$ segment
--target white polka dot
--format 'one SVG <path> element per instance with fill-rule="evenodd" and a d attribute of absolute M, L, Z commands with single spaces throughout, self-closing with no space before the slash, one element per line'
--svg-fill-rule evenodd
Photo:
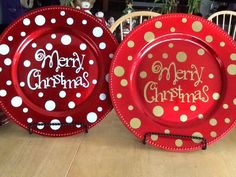
<path fill-rule="evenodd" d="M 92 80 L 92 82 L 95 86 L 97 84 L 97 80 L 93 79 L 95 80 Z"/>
<path fill-rule="evenodd" d="M 114 55 L 115 54 L 110 53 L 112 54 L 109 54 L 109 58 L 112 59 L 113 59 Z"/>
<path fill-rule="evenodd" d="M 35 48 L 37 47 L 37 44 L 36 43 L 32 43 L 32 47 Z"/>
<path fill-rule="evenodd" d="M 106 94 L 102 93 L 101 95 L 100 93 L 99 99 L 102 101 L 106 100 Z"/>
<path fill-rule="evenodd" d="M 23 108 L 23 112 L 26 113 L 28 113 L 28 108 Z"/>
<path fill-rule="evenodd" d="M 67 18 L 67 24 L 69 25 L 73 25 L 74 21 L 73 18 L 69 17 L 71 18 Z"/>
<path fill-rule="evenodd" d="M 100 27 L 96 27 L 92 30 L 94 31 L 92 32 L 94 36 L 98 38 L 102 36 L 103 34 L 103 29 Z"/>
<path fill-rule="evenodd" d="M 37 125 L 37 128 L 40 130 L 44 129 L 44 125 L 43 122 L 39 122 Z"/>
<path fill-rule="evenodd" d="M 192 105 L 190 108 L 191 111 L 196 111 L 196 109 L 197 109 L 195 105 Z"/>
<path fill-rule="evenodd" d="M 77 123 L 76 128 L 81 128 L 81 126 L 82 125 L 78 124 Z"/>
<path fill-rule="evenodd" d="M 87 114 L 87 118 L 88 122 L 93 123 L 97 121 L 97 117 L 98 118 L 96 113 L 92 112 L 91 112 Z"/>
<path fill-rule="evenodd" d="M 106 48 L 106 44 L 103 42 L 102 41 L 99 45 L 99 48 L 103 50 L 104 49 Z"/>
<path fill-rule="evenodd" d="M 39 92 L 38 95 L 38 97 L 42 98 L 44 95 L 42 92 Z"/>
<path fill-rule="evenodd" d="M 77 93 L 76 96 L 78 98 L 82 97 L 81 96 L 81 93 Z"/>
<path fill-rule="evenodd" d="M 49 123 L 51 123 L 50 128 L 53 130 L 59 130 L 61 127 L 61 123 L 58 119 L 54 119 Z"/>
<path fill-rule="evenodd" d="M 45 103 L 45 108 L 47 111 L 51 111 L 55 110 L 56 106 L 56 103 L 54 101 L 50 100 Z"/>
<path fill-rule="evenodd" d="M 103 110 L 103 108 L 102 107 L 98 107 L 97 110 L 98 112 L 102 112 Z"/>
<path fill-rule="evenodd" d="M 213 93 L 212 98 L 215 100 L 219 100 L 220 98 L 220 94 L 216 92 L 217 93 Z"/>
<path fill-rule="evenodd" d="M 44 16 L 43 15 L 39 15 L 35 17 L 35 21 L 36 25 L 41 26 L 43 26 L 46 22 L 46 20 Z"/>
<path fill-rule="evenodd" d="M 5 97 L 7 95 L 7 91 L 5 90 L 0 90 L 0 97 Z"/>
<path fill-rule="evenodd" d="M 13 36 L 8 36 L 8 41 L 13 41 L 14 37 L 13 39 Z"/>
<path fill-rule="evenodd" d="M 92 65 L 94 64 L 94 61 L 93 60 L 89 60 L 89 64 Z"/>
<path fill-rule="evenodd" d="M 31 66 L 31 62 L 29 60 L 25 60 L 24 63 L 25 68 L 26 67 L 30 67 Z"/>
<path fill-rule="evenodd" d="M 60 91 L 60 92 L 59 94 L 60 98 L 65 98 L 66 96 L 66 92 L 64 91 Z"/>
<path fill-rule="evenodd" d="M 25 85 L 25 83 L 24 82 L 20 82 L 20 87 L 24 87 Z"/>
<path fill-rule="evenodd" d="M 12 60 L 10 58 L 6 58 L 4 61 L 4 63 L 6 66 L 10 66 L 12 64 Z"/>
<path fill-rule="evenodd" d="M 0 72 L 2 72 L 2 67 L 0 67 Z"/>
<path fill-rule="evenodd" d="M 65 11 L 61 11 L 60 14 L 61 16 L 65 16 Z"/>
<path fill-rule="evenodd" d="M 30 19 L 26 18 L 23 20 L 23 24 L 26 26 L 29 26 L 31 22 L 30 23 Z"/>
<path fill-rule="evenodd" d="M 215 78 L 214 77 L 214 74 L 210 74 L 207 76 L 211 79 Z"/>
<path fill-rule="evenodd" d="M 10 51 L 10 50 L 9 46 L 5 44 L 1 44 L 0 47 L 0 54 L 3 55 L 7 55 Z"/>
<path fill-rule="evenodd" d="M 17 107 L 16 108 L 21 106 L 23 102 L 21 97 L 17 96 L 16 96 L 12 98 L 11 100 L 11 104 L 13 107 Z"/>
<path fill-rule="evenodd" d="M 55 24 L 56 23 L 56 19 L 54 18 L 52 18 L 51 21 L 52 24 Z"/>
<path fill-rule="evenodd" d="M 68 103 L 68 107 L 71 109 L 74 109 L 76 105 L 74 105 L 76 104 L 72 101 Z"/>
<path fill-rule="evenodd" d="M 109 81 L 109 74 L 106 74 L 105 79 L 108 83 Z"/>
<path fill-rule="evenodd" d="M 12 82 L 13 81 L 10 80 L 6 81 L 6 85 L 10 86 L 11 84 L 12 86 Z"/>
<path fill-rule="evenodd" d="M 51 37 L 52 39 L 56 39 L 56 34 L 52 34 Z"/>
<path fill-rule="evenodd" d="M 47 43 L 49 44 L 46 44 L 46 48 L 48 51 L 52 50 L 53 46 L 51 43 Z"/>
<path fill-rule="evenodd" d="M 33 119 L 32 118 L 28 118 L 27 121 L 27 123 L 32 123 L 33 121 Z"/>
<path fill-rule="evenodd" d="M 85 43 L 81 43 L 83 44 L 80 44 L 80 49 L 83 51 L 87 49 L 87 45 Z"/>
<path fill-rule="evenodd" d="M 72 40 L 70 36 L 68 35 L 63 35 L 61 39 L 61 43 L 64 45 L 67 45 L 71 44 Z"/>
<path fill-rule="evenodd" d="M 73 122 L 73 118 L 71 116 L 67 116 L 66 119 L 66 123 L 72 123 Z"/>
<path fill-rule="evenodd" d="M 226 109 L 230 108 L 229 107 L 229 105 L 227 104 L 223 104 L 223 108 Z"/>
<path fill-rule="evenodd" d="M 82 20 L 82 24 L 85 25 L 87 24 L 87 20 Z"/>
<path fill-rule="evenodd" d="M 20 34 L 23 38 L 24 36 L 25 38 L 26 34 L 25 32 L 21 32 Z"/>

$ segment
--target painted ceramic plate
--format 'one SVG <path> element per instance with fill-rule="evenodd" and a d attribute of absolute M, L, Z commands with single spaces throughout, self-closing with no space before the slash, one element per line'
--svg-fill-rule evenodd
<path fill-rule="evenodd" d="M 183 14 L 173 14 L 160 16 L 143 24 L 133 31 L 122 43 L 118 49 L 110 71 L 111 76 L 110 85 L 110 89 L 114 106 L 121 120 L 130 131 L 139 138 L 143 139 L 145 134 L 149 132 L 158 133 L 168 135 L 172 134 L 177 135 L 192 136 L 206 139 L 207 144 L 212 144 L 221 138 L 234 127 L 236 115 L 236 46 L 233 40 L 222 30 L 207 20 L 194 16 Z M 150 134 L 147 138 L 147 142 L 152 145 L 166 150 L 177 151 L 187 151 L 200 149 L 203 145 L 202 140 L 175 138 L 172 136 L 158 136 L 155 134 Z"/>
<path fill-rule="evenodd" d="M 109 95 L 108 76 L 111 59 L 117 47 L 117 43 L 112 35 L 106 27 L 94 17 L 88 14 L 75 9 L 64 7 L 47 7 L 30 12 L 15 22 L 5 31 L 0 40 L 0 89 L 1 107 L 16 123 L 25 128 L 30 125 L 37 125 L 32 127 L 32 131 L 41 135 L 56 136 L 63 136 L 72 135 L 84 131 L 84 125 L 90 128 L 103 119 L 112 108 L 112 106 Z"/>

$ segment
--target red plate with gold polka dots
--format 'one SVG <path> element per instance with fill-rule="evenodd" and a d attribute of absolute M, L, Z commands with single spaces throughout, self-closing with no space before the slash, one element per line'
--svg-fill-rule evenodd
<path fill-rule="evenodd" d="M 212 23 L 202 18 L 185 14 L 172 14 L 170 15 L 163 15 L 148 21 L 137 28 L 124 40 L 118 49 L 112 64 L 110 72 L 110 90 L 114 107 L 122 121 L 129 130 L 140 139 L 143 139 L 145 134 L 149 132 L 159 133 L 159 134 L 192 136 L 206 139 L 207 144 L 212 144 L 221 138 L 235 126 L 236 110 L 236 46 L 233 40 L 222 30 Z M 201 140 L 176 138 L 172 136 L 159 136 L 151 134 L 146 137 L 148 143 L 159 148 L 172 151 L 187 151 L 201 149 L 203 144 Z"/>
<path fill-rule="evenodd" d="M 32 131 L 38 134 L 50 136 L 64 136 L 76 134 L 85 130 L 84 126 L 90 128 L 100 122 L 112 108 L 112 106 L 109 95 L 108 76 L 111 60 L 117 47 L 117 43 L 111 33 L 101 22 L 91 15 L 73 8 L 54 6 L 56 7 L 47 7 L 30 12 L 20 18 L 9 27 L 0 38 L 0 101 L 3 111 L 20 126 L 27 128 L 31 125 Z"/>

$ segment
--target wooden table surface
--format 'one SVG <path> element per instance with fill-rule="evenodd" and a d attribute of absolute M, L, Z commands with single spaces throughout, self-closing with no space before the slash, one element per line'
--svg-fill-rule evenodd
<path fill-rule="evenodd" d="M 13 122 L 0 128 L 0 177 L 236 177 L 236 130 L 233 130 L 229 135 L 219 142 L 211 146 L 205 151 L 198 151 L 187 153 L 176 153 L 163 151 L 152 147 L 148 145 L 145 146 L 137 139 L 122 125 L 117 116 L 113 110 L 106 119 L 102 121 L 99 125 L 90 130 L 86 135 L 82 134 L 70 137 L 62 138 L 51 138 L 34 135 L 30 135 L 23 129 L 17 126 Z"/>

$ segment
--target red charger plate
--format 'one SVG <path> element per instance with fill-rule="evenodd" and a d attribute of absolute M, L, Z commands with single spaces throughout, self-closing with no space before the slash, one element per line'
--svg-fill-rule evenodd
<path fill-rule="evenodd" d="M 221 138 L 235 126 L 236 110 L 236 46 L 233 40 L 221 29 L 212 23 L 202 18 L 185 14 L 172 14 L 159 16 L 144 23 L 131 32 L 120 45 L 114 58 L 110 72 L 110 91 L 114 107 L 124 125 L 136 136 L 142 140 L 146 134 L 147 143 L 159 148 L 172 151 L 185 151 L 196 150 L 202 148 L 204 138 L 208 145 L 213 143 Z M 189 136 L 197 137 L 202 139 L 196 139 L 186 138 Z"/>
<path fill-rule="evenodd" d="M 84 12 L 72 8 L 57 6 L 38 9 L 28 13 L 17 20 L 2 34 L 0 41 L 0 96 L 1 106 L 4 112 L 19 125 L 27 129 L 31 125 L 37 125 L 32 127 L 32 131 L 38 134 L 50 136 L 66 136 L 75 134 L 84 131 L 86 126 L 90 128 L 100 122 L 112 108 L 112 106 L 109 95 L 108 80 L 109 67 L 114 53 L 117 47 L 117 42 L 108 29 L 96 18 Z"/>

